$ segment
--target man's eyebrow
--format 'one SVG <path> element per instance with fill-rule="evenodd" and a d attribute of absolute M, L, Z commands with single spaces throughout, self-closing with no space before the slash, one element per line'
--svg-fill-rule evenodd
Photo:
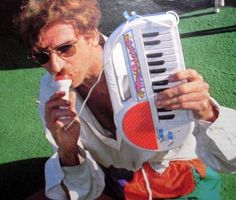
<path fill-rule="evenodd" d="M 53 48 L 53 49 L 57 49 L 64 45 L 71 44 L 75 42 L 77 40 L 69 40 L 65 42 L 64 42 L 61 44 Z"/>

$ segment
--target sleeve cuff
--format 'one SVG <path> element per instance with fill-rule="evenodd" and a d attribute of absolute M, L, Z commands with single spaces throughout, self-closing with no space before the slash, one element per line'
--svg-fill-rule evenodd
<path fill-rule="evenodd" d="M 208 147 L 213 149 L 216 155 L 218 148 L 220 151 L 225 157 L 228 161 L 236 158 L 235 150 L 234 150 L 236 145 L 236 141 L 235 124 L 236 114 L 235 110 L 221 106 L 213 99 L 211 99 L 214 106 L 218 109 L 219 113 L 218 118 L 212 123 L 204 121 L 205 122 L 199 121 L 200 129 L 200 134 L 202 134 L 206 135 L 209 139 L 204 141 Z M 212 147 L 209 146 L 208 140 L 209 140 L 213 141 L 211 143 Z"/>
<path fill-rule="evenodd" d="M 64 191 L 60 185 L 64 177 L 64 173 L 60 165 L 59 156 L 58 158 L 58 153 L 56 153 L 46 162 L 45 167 L 45 176 L 46 184 L 45 188 L 46 196 L 52 199 L 66 199 L 66 196 Z"/>
<path fill-rule="evenodd" d="M 90 176 L 90 172 L 87 162 L 87 158 L 86 160 L 85 158 L 83 163 L 75 166 L 65 167 L 61 167 L 59 159 L 58 153 L 55 153 L 46 163 L 45 167 L 46 189 L 46 196 L 50 198 L 51 199 L 67 199 L 67 197 L 61 185 L 62 180 L 64 184 L 70 188 L 70 192 L 70 196 L 74 199 L 78 199 L 79 198 L 78 193 L 74 192 L 71 192 L 72 191 L 76 191 L 80 188 L 79 186 L 83 187 L 84 183 L 89 182 L 91 181 L 86 179 Z"/>
<path fill-rule="evenodd" d="M 198 120 L 199 125 L 204 129 L 206 130 L 214 123 L 216 122 L 212 122 L 204 120 Z M 210 98 L 211 103 L 216 109 L 216 111 L 217 109 L 219 113 L 220 111 L 220 106 L 217 102 L 216 100 L 211 97 Z M 214 120 L 217 121 L 217 120 L 218 119 Z"/>

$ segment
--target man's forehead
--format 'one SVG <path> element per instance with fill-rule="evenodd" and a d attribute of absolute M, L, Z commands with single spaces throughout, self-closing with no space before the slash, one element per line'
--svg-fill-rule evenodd
<path fill-rule="evenodd" d="M 68 42 L 75 40 L 76 40 L 77 36 L 75 35 L 77 35 L 74 28 L 71 24 L 65 23 L 57 23 L 48 27 L 42 31 L 39 35 L 39 41 L 37 46 L 41 46 L 39 47 L 45 49 L 49 47 L 53 48 L 62 44 Z"/>

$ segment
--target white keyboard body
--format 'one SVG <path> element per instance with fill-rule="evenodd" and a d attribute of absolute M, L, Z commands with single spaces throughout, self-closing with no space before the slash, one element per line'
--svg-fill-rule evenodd
<path fill-rule="evenodd" d="M 154 151 L 165 151 L 180 146 L 189 134 L 193 131 L 194 124 L 191 110 L 166 110 L 162 108 L 156 108 L 154 95 L 157 93 L 181 83 L 172 82 L 168 82 L 169 75 L 185 69 L 184 60 L 179 35 L 176 15 L 166 13 L 141 17 L 135 17 L 117 28 L 110 36 L 104 47 L 104 68 L 114 112 L 114 119 L 117 130 L 117 134 L 121 134 L 124 139 L 137 148 Z"/>

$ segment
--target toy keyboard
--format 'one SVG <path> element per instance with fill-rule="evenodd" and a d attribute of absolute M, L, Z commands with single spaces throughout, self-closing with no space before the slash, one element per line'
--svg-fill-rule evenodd
<path fill-rule="evenodd" d="M 123 138 L 136 147 L 147 150 L 162 151 L 168 150 L 179 146 L 183 143 L 188 134 L 192 132 L 193 128 L 193 121 L 192 112 L 187 110 L 167 110 L 161 107 L 155 106 L 155 95 L 164 90 L 181 83 L 179 82 L 168 82 L 169 75 L 185 69 L 185 67 L 178 29 L 178 15 L 172 12 L 168 12 L 163 14 L 150 15 L 146 16 L 138 16 L 134 13 L 130 16 L 126 14 L 127 22 L 121 25 L 111 34 L 106 43 L 104 49 L 104 69 L 106 76 L 114 113 L 114 119 L 117 130 L 117 134 L 121 134 Z"/>

